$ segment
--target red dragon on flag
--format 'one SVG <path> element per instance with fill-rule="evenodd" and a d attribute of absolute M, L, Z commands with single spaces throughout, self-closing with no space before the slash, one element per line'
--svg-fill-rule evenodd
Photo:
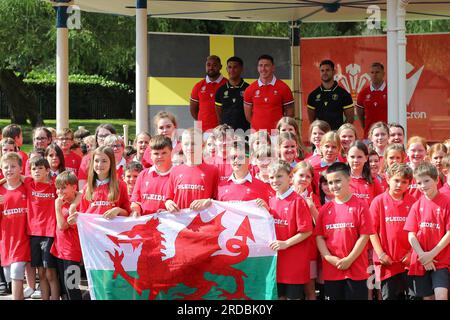
<path fill-rule="evenodd" d="M 249 220 L 246 216 L 232 239 L 226 240 L 226 250 L 236 255 L 217 254 L 221 249 L 218 240 L 219 236 L 225 229 L 221 222 L 225 210 L 209 221 L 205 223 L 198 213 L 190 224 L 179 232 L 175 242 L 175 255 L 167 260 L 162 252 L 165 248 L 164 243 L 164 236 L 158 229 L 160 222 L 158 218 L 151 219 L 145 224 L 134 226 L 131 230 L 119 233 L 119 237 L 107 235 L 119 248 L 121 244 L 131 244 L 134 250 L 142 243 L 142 250 L 137 263 L 138 278 L 134 278 L 125 271 L 122 265 L 124 254 L 115 249 L 113 253 L 106 251 L 114 265 L 114 278 L 121 276 L 141 295 L 144 290 L 150 290 L 149 299 L 155 299 L 161 291 L 165 292 L 181 283 L 188 287 L 197 289 L 193 294 L 175 293 L 183 299 L 200 299 L 214 287 L 218 287 L 217 283 L 205 278 L 205 273 L 233 277 L 236 285 L 236 292 L 228 292 L 223 289 L 216 288 L 223 293 L 219 296 L 228 299 L 249 299 L 244 292 L 244 283 L 243 278 L 248 276 L 242 271 L 232 266 L 243 261 L 249 256 L 248 239 L 255 241 Z"/>

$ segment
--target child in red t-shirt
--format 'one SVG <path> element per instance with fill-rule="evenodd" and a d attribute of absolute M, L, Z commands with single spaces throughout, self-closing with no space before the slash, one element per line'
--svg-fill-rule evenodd
<path fill-rule="evenodd" d="M 288 132 L 284 132 L 279 135 L 278 139 L 279 159 L 283 160 L 289 163 L 292 169 L 304 158 L 298 158 L 299 153 L 303 156 L 303 152 L 300 151 L 301 149 L 297 142 L 297 137 L 292 133 Z"/>
<path fill-rule="evenodd" d="M 306 156 L 306 160 L 311 161 L 309 162 L 314 161 L 315 158 L 321 158 L 320 145 L 322 137 L 328 132 L 332 130 L 331 129 L 330 125 L 325 121 L 321 120 L 315 120 L 310 124 L 309 131 L 309 141 L 311 144 L 313 148 L 312 149 L 313 152 L 307 157 Z"/>
<path fill-rule="evenodd" d="M 306 150 L 305 146 L 303 145 L 301 133 L 299 128 L 298 123 L 295 119 L 291 117 L 286 116 L 281 118 L 278 122 L 276 127 L 280 135 L 283 133 L 290 133 L 294 135 L 295 137 L 296 142 L 297 146 L 297 155 L 294 157 L 302 160 L 308 157 L 309 155 Z"/>
<path fill-rule="evenodd" d="M 210 134 L 206 139 L 203 150 L 203 159 L 205 163 L 210 164 L 214 164 L 216 155 L 217 153 L 217 148 L 215 143 L 215 139 L 214 135 Z"/>
<path fill-rule="evenodd" d="M 66 170 L 73 171 L 77 176 L 80 167 L 82 158 L 77 154 L 70 149 L 74 143 L 74 135 L 72 129 L 66 128 L 58 132 L 56 142 L 63 152 L 64 156 L 64 165 Z"/>
<path fill-rule="evenodd" d="M 249 169 L 253 177 L 261 181 L 267 185 L 269 192 L 269 198 L 276 195 L 271 187 L 269 180 L 268 167 L 272 160 L 272 155 L 270 147 L 266 147 L 262 146 L 256 150 L 252 155 L 251 153 L 251 158 L 250 162 L 254 162 L 256 165 L 249 165 Z"/>
<path fill-rule="evenodd" d="M 376 151 L 380 157 L 381 166 L 383 166 L 384 157 L 383 159 L 385 149 L 388 144 L 389 134 L 389 129 L 386 123 L 379 121 L 380 122 L 373 123 L 370 128 L 368 134 L 368 138 L 370 141 L 370 149 Z"/>
<path fill-rule="evenodd" d="M 90 164 L 87 183 L 83 188 L 80 206 L 80 212 L 87 213 L 98 214 L 102 215 L 105 219 L 112 219 L 118 216 L 128 216 L 130 211 L 130 203 L 128 195 L 126 183 L 122 180 L 119 181 L 117 177 L 114 152 L 110 147 L 103 146 L 98 148 L 93 152 Z"/>
<path fill-rule="evenodd" d="M 425 300 L 448 300 L 450 256 L 450 198 L 440 193 L 437 188 L 438 180 L 438 171 L 435 166 L 427 162 L 423 162 L 417 166 L 414 172 L 414 177 L 422 195 L 412 207 L 407 218 L 404 229 L 409 232 L 408 237 L 410 243 L 413 249 L 409 271 L 408 275 L 412 276 L 412 280 L 416 296 L 421 297 Z"/>
<path fill-rule="evenodd" d="M 344 124 L 340 126 L 337 132 L 339 136 L 341 144 L 341 157 L 346 160 L 350 146 L 355 142 L 357 138 L 357 134 L 356 129 L 353 124 L 349 123 L 344 123 Z"/>
<path fill-rule="evenodd" d="M 50 166 L 46 158 L 38 157 L 34 157 L 29 160 L 30 165 L 31 177 L 25 180 L 25 186 L 27 190 L 28 206 L 28 224 L 27 231 L 30 237 L 31 251 L 31 267 L 38 268 L 40 283 L 41 294 L 43 300 L 59 300 L 60 293 L 56 261 L 50 253 L 51 248 L 54 241 L 56 225 L 56 219 L 54 213 L 54 203 L 56 196 L 56 190 L 53 182 L 50 176 Z"/>
<path fill-rule="evenodd" d="M 15 142 L 17 148 L 17 152 L 20 156 L 22 160 L 22 169 L 21 173 L 24 174 L 25 172 L 26 167 L 26 163 L 28 159 L 28 157 L 26 153 L 20 150 L 23 144 L 23 132 L 20 125 L 16 124 L 10 124 L 3 128 L 2 133 L 2 138 L 12 138 Z"/>
<path fill-rule="evenodd" d="M 361 141 L 357 139 L 350 147 L 348 151 L 347 158 L 351 175 L 350 186 L 352 193 L 357 197 L 364 200 L 369 205 L 375 196 L 383 192 L 381 184 L 377 180 L 372 178 L 372 176 L 368 159 L 369 152 L 366 145 Z"/>
<path fill-rule="evenodd" d="M 292 172 L 292 185 L 297 194 L 303 197 L 309 208 L 309 212 L 314 224 L 316 222 L 318 214 L 318 210 L 321 206 L 319 197 L 311 191 L 311 185 L 314 175 L 314 171 L 309 162 L 303 161 L 296 165 Z M 314 237 L 307 238 L 310 243 L 311 263 L 310 267 L 311 275 L 310 274 L 311 281 L 305 285 L 305 291 L 307 300 L 316 300 L 315 283 L 318 273 L 318 268 L 317 263 L 318 253 L 316 243 Z"/>
<path fill-rule="evenodd" d="M 140 133 L 136 136 L 136 137 L 134 141 L 133 146 L 136 150 L 136 154 L 132 159 L 131 161 L 135 161 L 141 163 L 142 165 L 144 155 L 146 150 L 148 147 L 151 137 L 150 133 L 149 133 L 145 131 Z"/>
<path fill-rule="evenodd" d="M 74 219 L 70 220 L 69 218 L 71 210 L 75 211 L 81 197 L 81 193 L 77 192 L 78 184 L 78 180 L 74 173 L 69 171 L 66 171 L 58 175 L 55 182 L 56 186 L 56 191 L 58 196 L 55 201 L 55 213 L 57 224 L 54 241 L 51 250 L 52 255 L 56 257 L 57 262 L 59 279 L 61 288 L 61 293 L 63 300 L 82 300 L 81 291 L 79 288 L 80 281 L 79 277 L 81 270 L 80 264 L 82 259 L 82 253 L 76 224 Z M 74 204 L 73 208 L 69 207 Z"/>
<path fill-rule="evenodd" d="M 368 261 L 367 245 L 370 235 L 374 233 L 373 225 L 366 202 L 353 195 L 350 188 L 350 169 L 346 164 L 338 162 L 330 166 L 326 172 L 328 184 L 335 197 L 334 200 L 322 206 L 319 213 L 315 230 L 317 245 L 322 257 L 325 300 L 368 300 L 368 295 L 367 279 Z"/>
<path fill-rule="evenodd" d="M 377 196 L 370 205 L 370 210 L 376 233 L 370 236 L 370 239 L 374 249 L 373 259 L 377 277 L 376 281 L 381 281 L 381 292 L 383 300 L 405 300 L 408 295 L 409 283 L 408 285 L 407 269 L 410 263 L 411 247 L 408 241 L 408 235 L 403 230 L 407 216 L 412 206 L 416 200 L 407 191 L 413 176 L 412 169 L 404 163 L 395 163 L 387 168 L 386 176 L 389 184 L 389 189 L 382 194 Z"/>
<path fill-rule="evenodd" d="M 0 207 L 1 212 L 0 217 L 0 258 L 1 264 L 4 270 L 5 276 L 7 282 L 12 282 L 12 296 L 14 300 L 24 300 L 23 287 L 23 281 L 25 273 L 26 264 L 30 261 L 30 241 L 27 232 L 27 214 L 28 210 L 27 199 L 27 193 L 24 185 L 21 180 L 22 160 L 19 154 L 12 152 L 2 156 L 1 163 L 2 171 L 6 179 L 6 183 L 0 186 L 0 195 L 2 199 Z"/>
<path fill-rule="evenodd" d="M 105 123 L 100 125 L 96 128 L 95 135 L 95 139 L 92 151 L 97 147 L 103 146 L 105 140 L 109 135 L 116 134 L 115 128 L 111 124 Z M 89 171 L 90 163 L 92 157 L 89 151 L 82 159 L 77 177 L 79 180 L 79 190 L 82 190 L 87 181 Z"/>
<path fill-rule="evenodd" d="M 118 180 L 123 180 L 124 178 L 124 173 L 127 162 L 125 158 L 125 145 L 123 139 L 118 135 L 110 135 L 104 139 L 104 146 L 108 146 L 109 147 L 113 150 L 115 159 L 116 171 L 117 176 Z"/>
<path fill-rule="evenodd" d="M 312 157 L 308 160 L 312 166 L 314 170 L 315 175 L 313 180 L 312 185 L 313 192 L 319 195 L 319 175 L 328 168 L 332 164 L 339 161 L 340 151 L 340 140 L 338 134 L 334 131 L 328 131 L 322 138 L 319 146 L 320 156 L 318 157 Z"/>
<path fill-rule="evenodd" d="M 229 156 L 229 150 L 233 145 L 234 136 L 234 132 L 233 128 L 225 124 L 223 124 L 216 127 L 212 130 L 212 135 L 214 136 L 214 140 L 216 147 L 216 155 L 214 159 L 210 164 L 214 165 L 218 169 L 219 173 L 219 183 L 226 181 L 231 175 L 233 171 L 230 163 Z"/>
<path fill-rule="evenodd" d="M 271 149 L 272 144 L 270 135 L 264 130 L 261 131 L 253 132 L 249 137 L 250 154 L 253 155 L 257 152 L 258 149 L 262 148 L 267 149 Z M 252 161 L 251 165 L 255 167 L 256 163 L 254 158 L 252 158 Z"/>
<path fill-rule="evenodd" d="M 61 149 L 56 143 L 51 143 L 47 148 L 45 151 L 44 156 L 47 160 L 50 166 L 50 175 L 53 180 L 55 180 L 57 175 L 62 172 L 65 171 L 65 164 L 63 151 Z"/>
<path fill-rule="evenodd" d="M 306 201 L 290 187 L 291 173 L 291 169 L 290 164 L 282 160 L 277 160 L 269 165 L 269 178 L 273 189 L 276 193 L 276 196 L 270 199 L 268 209 L 274 218 L 277 240 L 270 244 L 270 248 L 278 252 L 277 267 L 277 285 L 279 298 L 283 300 L 304 299 L 304 287 L 310 280 L 310 243 L 308 239 L 312 234 L 313 228 L 312 221 Z"/>
<path fill-rule="evenodd" d="M 442 162 L 443 158 L 447 155 L 448 150 L 447 148 L 444 144 L 440 143 L 434 143 L 429 149 L 427 155 L 428 153 L 428 158 L 429 162 L 435 166 L 437 168 L 439 173 L 438 188 L 440 188 L 445 184 L 446 180 L 444 175 L 442 171 L 443 167 L 442 166 Z"/>
<path fill-rule="evenodd" d="M 124 173 L 124 180 L 127 186 L 127 191 L 131 202 L 131 200 L 132 194 L 138 178 L 139 174 L 143 171 L 143 167 L 141 163 L 136 161 L 132 161 L 126 165 Z"/>
<path fill-rule="evenodd" d="M 377 177 L 383 188 L 383 191 L 386 191 L 388 188 L 388 184 L 385 175 L 385 173 L 388 169 L 391 166 L 395 163 L 405 163 L 406 159 L 406 152 L 403 144 L 396 143 L 392 143 L 387 146 L 385 150 L 383 158 L 384 158 L 383 168 L 380 169 Z"/>
<path fill-rule="evenodd" d="M 186 162 L 173 168 L 170 174 L 169 180 L 166 192 L 166 200 L 165 205 L 167 210 L 171 212 L 176 212 L 181 209 L 188 208 L 192 210 L 202 210 L 211 205 L 211 199 L 216 199 L 219 179 L 219 174 L 218 169 L 214 166 L 202 163 L 202 134 L 197 129 L 191 128 L 184 131 L 182 135 L 182 148 Z"/>
<path fill-rule="evenodd" d="M 409 138 L 407 144 L 407 155 L 409 160 L 408 165 L 414 170 L 426 159 L 427 142 L 425 138 L 418 136 L 414 136 Z M 409 193 L 417 199 L 419 199 L 421 196 L 419 189 L 414 177 L 409 189 Z"/>
<path fill-rule="evenodd" d="M 139 175 L 132 193 L 131 200 L 132 201 L 131 206 L 132 215 L 135 216 L 146 215 L 156 213 L 161 211 L 165 211 L 165 195 L 169 179 L 169 175 L 172 169 L 172 142 L 169 137 L 161 135 L 155 135 L 150 141 L 149 147 L 150 149 L 150 158 L 153 165 L 151 168 L 145 168 Z"/>
<path fill-rule="evenodd" d="M 153 118 L 153 124 L 157 135 L 162 135 L 168 137 L 172 142 L 172 155 L 178 154 L 180 152 L 181 148 L 177 134 L 177 121 L 175 115 L 169 112 L 163 111 L 159 111 Z M 142 161 L 143 167 L 147 168 L 153 165 L 151 161 L 151 151 L 150 147 L 147 147 L 144 153 Z"/>
<path fill-rule="evenodd" d="M 442 172 L 443 174 L 446 178 L 444 184 L 439 190 L 439 192 L 444 194 L 450 196 L 450 155 L 445 155 L 442 161 Z"/>
<path fill-rule="evenodd" d="M 259 199 L 263 199 L 267 204 L 269 201 L 269 185 L 268 185 L 252 176 L 249 170 L 249 144 L 244 141 L 235 141 L 232 147 L 229 151 L 229 159 L 231 162 L 231 166 L 233 171 L 226 181 L 219 182 L 218 191 L 218 201 L 249 201 Z"/>

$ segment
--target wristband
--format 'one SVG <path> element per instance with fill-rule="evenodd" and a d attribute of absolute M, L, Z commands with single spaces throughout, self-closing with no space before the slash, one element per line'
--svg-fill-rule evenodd
<path fill-rule="evenodd" d="M 380 260 L 385 256 L 386 256 L 386 253 L 384 252 L 382 252 L 379 257 L 379 261 Z"/>

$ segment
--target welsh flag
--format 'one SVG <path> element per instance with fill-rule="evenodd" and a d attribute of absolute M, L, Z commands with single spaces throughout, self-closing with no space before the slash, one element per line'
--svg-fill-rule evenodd
<path fill-rule="evenodd" d="M 100 300 L 121 299 L 251 299 L 265 300 L 277 298 L 276 285 L 276 253 L 269 248 L 269 244 L 276 239 L 273 218 L 266 210 L 258 207 L 254 201 L 246 202 L 213 202 L 212 206 L 200 212 L 184 210 L 177 214 L 163 213 L 137 218 L 118 217 L 109 221 L 96 215 L 88 214 L 79 214 L 78 227 L 84 262 L 86 268 L 91 298 Z"/>

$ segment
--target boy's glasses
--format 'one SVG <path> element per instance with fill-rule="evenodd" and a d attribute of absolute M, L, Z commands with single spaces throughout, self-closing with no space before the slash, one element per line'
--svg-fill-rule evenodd
<path fill-rule="evenodd" d="M 49 139 L 46 137 L 35 137 L 35 141 L 36 140 L 40 141 L 47 140 Z"/>

